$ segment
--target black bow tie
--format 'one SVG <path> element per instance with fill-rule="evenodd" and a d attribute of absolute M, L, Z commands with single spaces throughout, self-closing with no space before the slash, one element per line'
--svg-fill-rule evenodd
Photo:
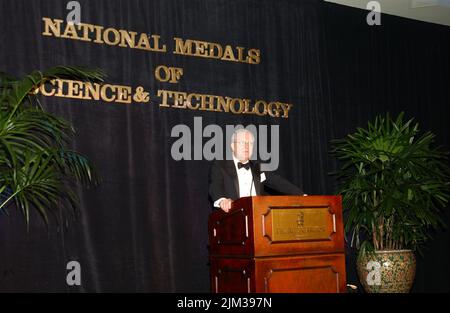
<path fill-rule="evenodd" d="M 248 162 L 244 164 L 240 162 L 238 162 L 237 165 L 238 165 L 238 169 L 242 168 L 243 166 L 247 171 L 250 167 L 250 162 Z"/>

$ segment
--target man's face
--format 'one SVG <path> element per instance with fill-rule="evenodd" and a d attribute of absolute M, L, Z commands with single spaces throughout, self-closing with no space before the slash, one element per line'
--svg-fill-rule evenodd
<path fill-rule="evenodd" d="M 236 158 L 241 162 L 245 163 L 249 160 L 252 154 L 253 150 L 253 146 L 254 140 L 253 135 L 249 132 L 239 132 L 241 133 L 237 133 L 235 137 L 234 142 L 231 143 L 231 148 L 235 157 Z"/>

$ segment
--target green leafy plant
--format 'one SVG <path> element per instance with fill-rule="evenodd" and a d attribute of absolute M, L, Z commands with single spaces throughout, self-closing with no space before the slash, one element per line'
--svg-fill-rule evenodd
<path fill-rule="evenodd" d="M 450 197 L 450 170 L 448 164 L 449 153 L 439 148 L 433 147 L 434 136 L 430 131 L 420 135 L 419 125 L 411 119 L 405 122 L 403 112 L 394 120 L 387 113 L 386 117 L 377 116 L 373 122 L 369 122 L 367 128 L 358 128 L 356 132 L 334 142 L 333 152 L 342 162 L 342 168 L 336 173 L 341 183 L 339 193 L 343 195 L 343 205 L 347 214 L 345 232 L 351 234 L 351 246 L 355 245 L 363 251 L 412 249 L 419 250 L 431 236 L 432 231 L 446 225 L 441 217 Z"/>
<path fill-rule="evenodd" d="M 13 207 L 21 209 L 27 225 L 29 224 L 30 210 L 37 210 L 48 226 L 50 213 L 59 222 L 63 212 L 76 212 L 77 200 L 74 190 L 77 183 L 87 186 L 95 185 L 98 180 L 88 159 L 75 151 L 70 150 L 68 146 L 75 133 L 74 129 L 70 123 L 45 111 L 41 105 L 37 91 L 38 87 L 58 78 L 86 81 L 102 81 L 103 75 L 102 71 L 70 67 L 58 66 L 43 72 L 35 71 L 21 79 L 17 79 L 5 73 L 0 73 L 0 211 L 8 213 L 8 208 Z"/>

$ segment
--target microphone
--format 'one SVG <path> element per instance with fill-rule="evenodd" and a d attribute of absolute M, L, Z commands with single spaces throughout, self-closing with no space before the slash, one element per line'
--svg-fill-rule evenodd
<path fill-rule="evenodd" d="M 252 196 L 252 189 L 254 182 L 253 173 L 252 175 L 252 181 L 250 191 L 249 196 Z"/>

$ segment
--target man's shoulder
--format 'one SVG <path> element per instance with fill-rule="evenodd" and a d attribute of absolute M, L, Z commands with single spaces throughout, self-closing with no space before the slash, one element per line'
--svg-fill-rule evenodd
<path fill-rule="evenodd" d="M 211 166 L 216 166 L 223 167 L 230 166 L 234 165 L 234 161 L 232 160 L 214 160 L 212 161 L 211 162 Z M 260 162 L 257 160 L 250 160 L 251 164 L 259 167 L 260 166 Z"/>
<path fill-rule="evenodd" d="M 217 169 L 225 169 L 233 165 L 233 161 L 227 160 L 214 160 L 210 162 L 210 170 Z"/>
<path fill-rule="evenodd" d="M 211 168 L 216 167 L 225 169 L 226 168 L 230 167 L 234 167 L 234 164 L 233 160 L 215 160 L 211 161 Z M 261 164 L 259 161 L 255 160 L 251 160 L 250 163 L 251 161 L 252 166 L 258 168 L 256 169 L 260 169 Z"/>
<path fill-rule="evenodd" d="M 212 166 L 217 166 L 221 167 L 230 166 L 228 165 L 233 164 L 233 161 L 231 160 L 213 160 L 211 163 Z"/>

